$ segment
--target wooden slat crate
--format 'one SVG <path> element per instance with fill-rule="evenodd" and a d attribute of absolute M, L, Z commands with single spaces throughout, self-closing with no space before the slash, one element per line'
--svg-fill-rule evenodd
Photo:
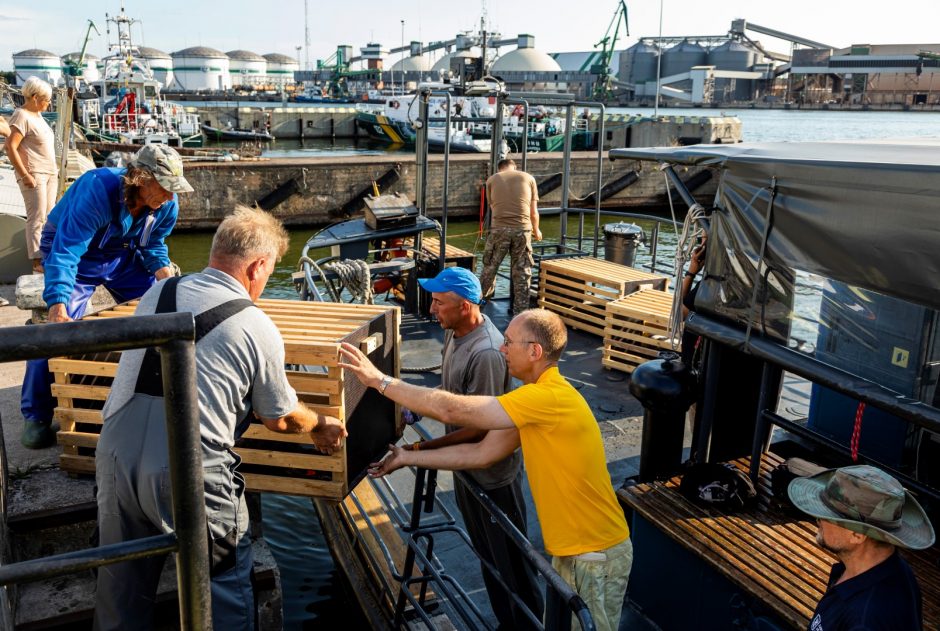
<path fill-rule="evenodd" d="M 338 345 L 344 341 L 359 345 L 383 372 L 399 375 L 400 310 L 396 307 L 279 300 L 259 300 L 256 304 L 271 317 L 284 338 L 288 379 L 301 401 L 317 411 L 345 419 L 349 436 L 343 449 L 329 456 L 317 451 L 308 435 L 274 433 L 255 420 L 235 447 L 243 462 L 239 468 L 247 481 L 247 489 L 340 500 L 365 476 L 366 466 L 382 455 L 389 443 L 397 441 L 403 430 L 397 406 L 374 390 L 365 388 L 352 374 L 348 378 L 339 366 Z M 73 473 L 94 474 L 94 453 L 102 423 L 101 410 L 117 370 L 118 352 L 73 358 L 50 359 L 50 371 L 54 373 L 53 394 L 58 400 L 55 416 L 61 427 L 57 437 L 64 450 L 60 458 L 61 469 Z M 98 313 L 88 318 L 128 317 L 134 313 L 135 301 Z"/>
<path fill-rule="evenodd" d="M 673 302 L 673 293 L 651 289 L 644 289 L 606 304 L 606 326 L 604 334 L 603 366 L 631 373 L 640 364 L 658 357 L 660 350 L 673 350 L 668 331 Z M 676 350 L 680 346 L 677 339 Z"/>
<path fill-rule="evenodd" d="M 539 306 L 559 314 L 565 323 L 572 327 L 603 337 L 606 325 L 606 304 L 643 288 L 663 290 L 667 288 L 668 277 L 649 273 L 608 261 L 585 257 L 544 260 L 540 263 Z"/>
<path fill-rule="evenodd" d="M 456 247 L 448 243 L 445 252 L 445 266 L 453 265 L 475 271 L 476 256 L 472 253 Z M 422 237 L 422 249 L 433 257 L 440 257 L 440 240 L 435 237 Z"/>

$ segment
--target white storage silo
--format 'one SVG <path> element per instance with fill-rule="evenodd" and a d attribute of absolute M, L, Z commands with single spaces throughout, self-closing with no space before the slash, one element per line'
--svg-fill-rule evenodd
<path fill-rule="evenodd" d="M 62 64 L 60 58 L 51 52 L 40 49 L 29 49 L 13 54 L 15 77 L 16 86 L 22 86 L 29 77 L 36 76 L 54 86 L 58 84 L 62 77 Z"/>
<path fill-rule="evenodd" d="M 295 83 L 294 73 L 300 69 L 299 64 L 296 59 L 288 55 L 277 53 L 269 53 L 261 56 L 266 60 L 268 83 L 280 87 L 291 85 Z"/>
<path fill-rule="evenodd" d="M 141 59 L 147 62 L 156 80 L 160 82 L 164 89 L 170 89 L 174 81 L 173 68 L 173 58 L 167 53 L 155 48 L 139 46 L 138 51 Z"/>
<path fill-rule="evenodd" d="M 171 53 L 173 64 L 174 81 L 173 88 L 178 88 L 184 91 L 212 91 L 225 90 L 231 88 L 231 78 L 229 72 L 229 60 L 225 53 L 209 47 L 197 46 Z"/>
<path fill-rule="evenodd" d="M 229 71 L 231 78 L 231 86 L 236 87 L 249 87 L 254 88 L 268 83 L 267 72 L 267 60 L 259 54 L 245 50 L 233 50 L 226 53 L 229 59 Z"/>
<path fill-rule="evenodd" d="M 86 53 L 84 59 L 81 76 L 84 81 L 89 84 L 94 83 L 100 80 L 100 58 L 94 55 Z M 81 52 L 73 52 L 62 56 L 61 62 L 64 69 L 66 63 L 74 61 L 76 64 L 81 56 Z"/>

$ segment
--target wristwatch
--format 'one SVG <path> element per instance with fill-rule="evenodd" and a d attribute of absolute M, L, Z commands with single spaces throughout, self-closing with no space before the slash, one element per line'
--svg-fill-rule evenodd
<path fill-rule="evenodd" d="M 378 390 L 380 394 L 384 395 L 385 392 L 388 386 L 393 382 L 394 378 L 388 375 L 385 375 L 378 386 Z"/>

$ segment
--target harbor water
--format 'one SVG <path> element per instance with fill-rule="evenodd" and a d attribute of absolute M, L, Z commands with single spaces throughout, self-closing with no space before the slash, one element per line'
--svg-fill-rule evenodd
<path fill-rule="evenodd" d="M 737 116 L 742 122 L 744 141 L 750 142 L 806 141 L 920 138 L 932 136 L 940 138 L 940 114 L 928 112 L 845 112 L 816 110 L 660 108 L 659 116 Z M 272 158 L 332 154 L 340 156 L 360 154 L 379 154 L 391 151 L 413 152 L 409 149 L 390 148 L 366 139 L 307 140 L 279 140 L 269 145 L 263 152 L 263 156 Z M 653 108 L 613 108 L 607 109 L 609 115 L 631 115 L 654 116 Z M 607 123 L 608 128 L 619 123 L 611 121 Z"/>
<path fill-rule="evenodd" d="M 350 618 L 356 606 L 344 595 L 310 501 L 267 494 L 263 500 L 265 536 L 281 568 L 286 629 L 358 627 Z M 940 137 L 940 115 L 914 112 L 849 112 L 747 109 L 722 111 L 742 119 L 745 142 L 845 140 Z M 339 140 L 333 143 L 326 141 L 276 142 L 264 153 L 273 157 L 307 155 L 311 152 L 346 155 L 358 153 L 384 151 L 381 147 L 351 140 Z M 207 264 L 211 233 L 184 233 L 170 236 L 169 243 L 171 257 L 186 273 L 200 270 Z M 292 229 L 290 249 L 271 276 L 265 297 L 296 298 L 290 278 L 305 243 L 316 229 Z M 464 221 L 449 223 L 449 243 L 466 250 L 482 253 L 477 221 Z M 664 226 L 660 233 L 658 269 L 663 272 L 671 268 L 676 236 L 671 228 Z M 705 116 L 722 114 L 717 110 L 668 108 L 659 110 L 662 116 Z M 546 240 L 558 240 L 558 217 L 548 217 L 541 223 Z M 607 111 L 613 114 L 653 114 L 651 109 L 613 109 Z M 637 266 L 649 265 L 649 248 L 640 248 L 637 259 Z M 589 218 L 585 223 L 585 234 L 593 235 L 593 226 Z M 497 295 L 509 293 L 505 285 L 497 286 Z M 650 233 L 651 225 L 640 222 L 646 233 Z M 576 222 L 569 221 L 569 235 Z M 618 220 L 609 217 L 601 223 Z"/>

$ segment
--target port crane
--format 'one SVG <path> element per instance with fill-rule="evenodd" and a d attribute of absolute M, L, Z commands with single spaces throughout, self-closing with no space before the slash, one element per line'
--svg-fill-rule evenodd
<path fill-rule="evenodd" d="M 613 17 L 603 38 L 593 48 L 602 48 L 598 61 L 590 66 L 590 71 L 595 77 L 593 92 L 593 98 L 597 100 L 605 100 L 612 95 L 614 85 L 617 81 L 615 76 L 610 72 L 610 65 L 621 28 L 621 22 L 623 25 L 624 37 L 629 35 L 627 6 L 624 0 L 619 1 Z"/>
<path fill-rule="evenodd" d="M 96 34 L 101 35 L 93 21 L 89 19 L 82 47 L 77 59 L 73 58 L 68 59 L 64 62 L 63 69 L 63 73 L 67 78 L 67 82 L 71 87 L 76 87 L 79 80 L 83 73 L 87 46 L 91 36 L 91 31 L 94 30 Z"/>

